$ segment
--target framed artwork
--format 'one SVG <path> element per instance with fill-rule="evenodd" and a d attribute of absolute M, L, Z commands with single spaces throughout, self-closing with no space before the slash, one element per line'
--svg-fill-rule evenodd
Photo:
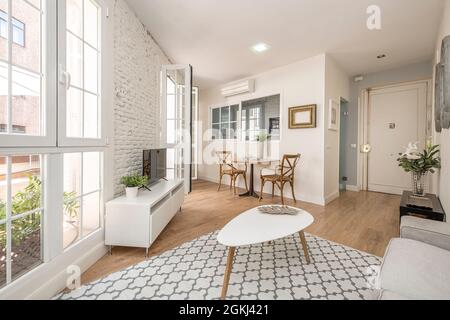
<path fill-rule="evenodd" d="M 278 117 L 276 118 L 270 118 L 269 121 L 269 134 L 273 134 L 274 133 L 279 134 L 280 126 L 280 118 Z"/>
<path fill-rule="evenodd" d="M 317 124 L 316 120 L 317 118 L 317 105 L 309 105 L 305 106 L 293 107 L 289 109 L 289 129 L 297 129 L 316 128 Z"/>
<path fill-rule="evenodd" d="M 340 104 L 337 102 L 331 99 L 329 103 L 329 121 L 328 128 L 329 130 L 338 131 L 339 129 L 339 120 Z"/>

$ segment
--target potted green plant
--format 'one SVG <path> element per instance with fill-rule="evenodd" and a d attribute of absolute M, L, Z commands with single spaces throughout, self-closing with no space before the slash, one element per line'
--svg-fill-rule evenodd
<path fill-rule="evenodd" d="M 435 173 L 435 169 L 441 169 L 441 163 L 439 145 L 433 145 L 430 143 L 427 144 L 426 149 L 420 152 L 418 147 L 418 143 L 409 143 L 405 153 L 401 153 L 399 159 L 398 157 L 399 166 L 403 168 L 407 173 L 411 173 L 412 177 L 412 185 L 413 195 L 422 197 L 425 196 L 426 188 L 426 183 L 429 173 Z"/>
<path fill-rule="evenodd" d="M 131 175 L 129 176 L 125 176 L 121 178 L 121 184 L 125 186 L 126 194 L 127 198 L 135 198 L 138 196 L 139 188 L 140 188 L 148 184 L 148 177 L 146 176 L 135 175 Z"/>

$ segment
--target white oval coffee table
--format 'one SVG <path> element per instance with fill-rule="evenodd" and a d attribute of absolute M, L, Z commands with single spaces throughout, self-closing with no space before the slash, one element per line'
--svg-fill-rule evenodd
<path fill-rule="evenodd" d="M 229 251 L 222 292 L 222 299 L 226 298 L 236 247 L 246 246 L 268 242 L 287 237 L 296 233 L 300 233 L 300 238 L 307 263 L 310 263 L 307 244 L 304 232 L 306 228 L 313 224 L 314 220 L 313 216 L 307 212 L 297 208 L 293 208 L 300 212 L 296 215 L 273 215 L 261 213 L 257 208 L 253 208 L 243 213 L 227 224 L 219 233 L 217 239 L 219 243 L 229 248 Z"/>

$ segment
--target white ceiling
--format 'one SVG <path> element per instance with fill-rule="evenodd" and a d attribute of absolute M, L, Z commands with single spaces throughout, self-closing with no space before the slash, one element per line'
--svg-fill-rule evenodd
<path fill-rule="evenodd" d="M 344 69 L 350 76 L 374 72 L 432 59 L 444 2 L 449 0 L 127 0 L 140 19 L 148 28 L 155 39 L 175 64 L 190 64 L 194 66 L 195 83 L 203 89 L 249 76 L 325 52 L 329 53 Z M 382 31 L 369 31 L 366 26 L 367 15 L 366 8 L 374 3 L 382 8 Z M 255 54 L 248 48 L 259 42 L 265 42 L 271 46 L 271 50 L 261 55 Z M 387 54 L 387 59 L 377 60 L 376 56 L 382 53 Z"/>

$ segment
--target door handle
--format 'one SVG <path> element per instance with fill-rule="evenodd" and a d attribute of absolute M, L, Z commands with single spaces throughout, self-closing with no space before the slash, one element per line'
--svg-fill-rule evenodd
<path fill-rule="evenodd" d="M 372 148 L 370 144 L 364 144 L 366 145 L 362 145 L 361 148 L 361 152 L 364 153 L 370 153 L 372 149 Z"/>

